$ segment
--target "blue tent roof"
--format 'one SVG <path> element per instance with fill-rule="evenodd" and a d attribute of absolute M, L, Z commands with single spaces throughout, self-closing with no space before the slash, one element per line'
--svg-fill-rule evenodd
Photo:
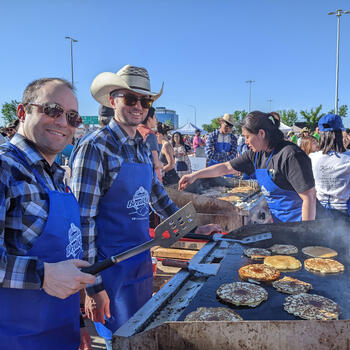
<path fill-rule="evenodd" d="M 200 128 L 189 122 L 188 123 L 178 129 L 172 131 L 172 133 L 179 132 L 182 134 L 187 135 L 193 135 L 195 134 L 195 130 L 199 129 L 202 133 L 204 131 Z"/>

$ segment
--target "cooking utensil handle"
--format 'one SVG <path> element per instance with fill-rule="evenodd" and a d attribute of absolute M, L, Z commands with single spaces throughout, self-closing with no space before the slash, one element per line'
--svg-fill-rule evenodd
<path fill-rule="evenodd" d="M 81 271 L 85 273 L 89 273 L 90 274 L 95 275 L 109 267 L 115 264 L 114 263 L 112 259 L 113 258 L 107 258 L 107 259 L 97 262 L 90 266 L 81 268 Z"/>
<path fill-rule="evenodd" d="M 184 261 L 172 259 L 166 259 L 162 260 L 162 266 L 167 266 L 183 268 L 188 268 L 188 264 L 190 264 L 186 261 Z"/>

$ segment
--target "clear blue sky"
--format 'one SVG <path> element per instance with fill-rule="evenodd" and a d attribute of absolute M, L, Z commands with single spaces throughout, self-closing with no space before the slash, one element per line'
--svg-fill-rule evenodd
<path fill-rule="evenodd" d="M 70 44 L 64 37 L 68 35 L 80 41 L 74 45 L 74 73 L 81 115 L 97 115 L 98 104 L 90 95 L 90 84 L 97 74 L 107 71 L 116 72 L 126 63 L 146 67 L 150 73 L 152 90 L 157 92 L 164 80 L 165 85 L 164 94 L 155 105 L 177 110 L 181 124 L 194 120 L 194 111 L 189 104 L 197 107 L 197 124 L 201 125 L 224 113 L 248 108 L 249 89 L 246 80 L 251 79 L 256 81 L 252 86 L 252 109 L 269 110 L 268 99 L 272 99 L 272 110 L 293 108 L 298 111 L 315 107 L 322 103 L 325 113 L 334 107 L 336 48 L 336 16 L 328 16 L 327 12 L 339 9 L 350 10 L 350 2 L 346 0 L 132 0 L 125 1 L 113 0 L 0 0 L 0 42 L 1 48 L 0 83 L 0 105 L 13 99 L 20 100 L 26 84 L 35 79 L 46 76 L 58 76 L 70 80 Z M 341 40 L 339 104 L 350 104 L 350 14 L 341 16 Z M 344 122 L 350 126 L 350 116 Z"/>

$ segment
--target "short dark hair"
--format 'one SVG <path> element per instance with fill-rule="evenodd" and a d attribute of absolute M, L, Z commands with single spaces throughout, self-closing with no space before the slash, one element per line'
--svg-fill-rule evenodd
<path fill-rule="evenodd" d="M 242 127 L 251 133 L 257 135 L 260 129 L 264 130 L 265 132 L 269 148 L 273 148 L 284 140 L 284 136 L 283 132 L 279 129 L 280 123 L 280 115 L 276 112 L 264 113 L 260 111 L 254 111 L 247 114 L 243 120 Z"/>
<path fill-rule="evenodd" d="M 346 150 L 344 146 L 343 139 L 342 130 L 335 130 L 337 131 L 332 131 L 320 132 L 320 140 L 319 142 L 320 146 L 320 150 L 321 150 L 323 154 L 328 154 L 328 152 L 332 151 L 336 152 L 341 153 L 345 152 Z"/>
<path fill-rule="evenodd" d="M 46 84 L 50 82 L 56 81 L 69 88 L 74 94 L 75 96 L 75 91 L 73 86 L 66 80 L 61 78 L 57 78 L 56 77 L 52 78 L 43 78 L 35 80 L 28 84 L 24 91 L 22 99 L 22 103 L 25 104 L 32 102 L 36 102 L 35 101 L 38 96 L 38 91 Z M 31 112 L 31 105 L 27 105 L 26 107 L 28 112 Z"/>
<path fill-rule="evenodd" d="M 155 114 L 155 109 L 154 107 L 150 107 L 147 114 L 145 118 L 141 123 L 145 125 L 146 124 L 148 119 L 151 118 L 153 118 Z"/>
<path fill-rule="evenodd" d="M 158 122 L 157 125 L 157 131 L 158 133 L 163 135 L 167 135 L 167 134 L 170 129 L 168 126 L 160 122 Z"/>

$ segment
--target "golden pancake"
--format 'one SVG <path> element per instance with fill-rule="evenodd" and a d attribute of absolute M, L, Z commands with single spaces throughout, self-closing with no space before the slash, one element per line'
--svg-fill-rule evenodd
<path fill-rule="evenodd" d="M 344 265 L 337 261 L 332 259 L 316 258 L 309 258 L 304 261 L 304 266 L 306 270 L 313 272 L 318 272 L 324 274 L 331 273 L 335 273 L 339 272 L 344 271 Z"/>
<path fill-rule="evenodd" d="M 265 289 L 257 285 L 243 282 L 234 282 L 230 283 L 221 285 L 217 291 L 217 295 L 222 301 L 238 306 L 246 306 L 255 307 L 268 298 L 268 294 Z"/>
<path fill-rule="evenodd" d="M 273 287 L 278 291 L 283 293 L 290 294 L 294 294 L 305 293 L 311 289 L 312 289 L 312 285 L 309 283 L 298 280 L 291 277 L 285 276 L 285 277 L 279 280 L 272 282 Z"/>
<path fill-rule="evenodd" d="M 241 316 L 239 314 L 232 310 L 228 308 L 221 307 L 215 308 L 211 308 L 201 307 L 194 311 L 192 312 L 187 315 L 184 321 L 241 321 L 243 320 Z"/>
<path fill-rule="evenodd" d="M 279 244 L 274 244 L 273 246 L 269 248 L 273 253 L 281 255 L 287 255 L 294 254 L 298 253 L 298 249 L 297 247 L 293 245 Z"/>
<path fill-rule="evenodd" d="M 325 320 L 338 319 L 340 313 L 340 309 L 338 304 L 329 299 L 322 296 L 304 293 L 299 294 L 290 296 L 285 299 L 284 305 L 284 309 L 289 313 L 299 317 L 303 319 L 318 320 Z"/>
<path fill-rule="evenodd" d="M 249 248 L 244 250 L 244 254 L 252 259 L 263 259 L 267 256 L 271 256 L 271 252 L 269 250 L 261 248 Z"/>
<path fill-rule="evenodd" d="M 302 248 L 302 252 L 306 255 L 313 257 L 322 258 L 331 258 L 337 256 L 338 254 L 336 251 L 330 248 L 319 246 L 308 246 L 310 247 L 306 247 Z"/>
<path fill-rule="evenodd" d="M 279 270 L 295 270 L 301 267 L 302 266 L 301 262 L 297 259 L 291 256 L 283 255 L 274 255 L 276 256 L 271 256 L 265 257 L 264 262 L 265 265 L 271 266 Z"/>
<path fill-rule="evenodd" d="M 264 264 L 252 264 L 241 267 L 238 272 L 240 278 L 244 280 L 252 279 L 258 281 L 272 281 L 278 279 L 280 275 L 280 272 L 276 269 L 272 267 L 268 266 Z"/>

